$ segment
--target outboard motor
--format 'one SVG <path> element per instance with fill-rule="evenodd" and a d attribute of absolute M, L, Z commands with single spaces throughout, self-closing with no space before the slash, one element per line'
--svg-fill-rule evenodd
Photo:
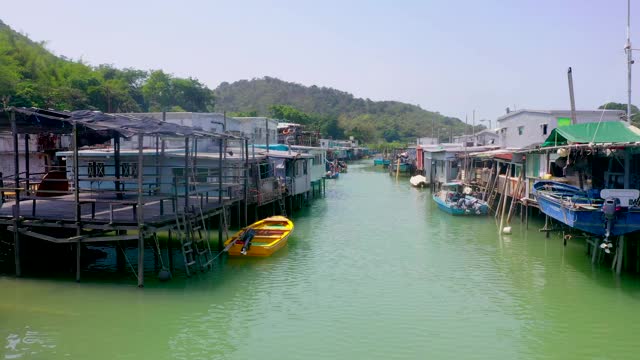
<path fill-rule="evenodd" d="M 614 224 L 616 219 L 616 214 L 620 209 L 620 199 L 612 197 L 609 197 L 604 200 L 602 207 L 602 211 L 604 215 L 606 226 L 605 237 L 605 241 L 607 241 L 611 233 Z"/>

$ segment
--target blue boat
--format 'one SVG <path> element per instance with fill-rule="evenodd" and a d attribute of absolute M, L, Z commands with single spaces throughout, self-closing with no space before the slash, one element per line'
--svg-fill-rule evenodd
<path fill-rule="evenodd" d="M 489 208 L 486 202 L 468 194 L 464 194 L 462 191 L 462 183 L 447 183 L 442 185 L 442 189 L 432 196 L 439 209 L 452 215 L 487 215 L 489 211 Z"/>
<path fill-rule="evenodd" d="M 552 181 L 537 181 L 533 187 L 533 192 L 538 202 L 541 211 L 552 218 L 573 228 L 595 235 L 607 237 L 621 235 L 640 230 L 640 208 L 636 204 L 640 191 L 633 189 L 605 189 L 601 191 L 584 191 L 577 187 Z"/>
<path fill-rule="evenodd" d="M 374 166 L 376 166 L 380 165 L 384 167 L 388 166 L 390 164 L 390 160 L 389 159 L 379 158 L 375 158 L 374 161 Z"/>

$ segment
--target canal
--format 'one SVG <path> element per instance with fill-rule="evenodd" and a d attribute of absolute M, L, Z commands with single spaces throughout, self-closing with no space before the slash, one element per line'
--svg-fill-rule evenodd
<path fill-rule="evenodd" d="M 528 232 L 517 222 L 511 236 L 499 237 L 493 218 L 455 218 L 440 212 L 432 202 L 428 191 L 411 188 L 406 178 L 397 182 L 385 172 L 372 170 L 367 163 L 350 166 L 348 174 L 327 182 L 326 198 L 317 200 L 294 217 L 296 229 L 287 247 L 269 259 L 224 259 L 213 271 L 188 279 L 179 274 L 169 283 L 160 283 L 149 278 L 145 290 L 137 290 L 131 277 L 110 276 L 97 272 L 78 285 L 69 278 L 35 277 L 17 279 L 11 276 L 0 277 L 0 351 L 6 359 L 407 359 L 461 359 L 482 358 L 503 359 L 638 358 L 640 322 L 640 282 L 635 276 L 615 277 L 607 267 L 592 268 L 582 242 L 572 239 L 565 248 L 557 234 L 546 240 L 537 230 L 543 223 L 532 221 Z M 109 257 L 99 266 L 114 266 Z"/>

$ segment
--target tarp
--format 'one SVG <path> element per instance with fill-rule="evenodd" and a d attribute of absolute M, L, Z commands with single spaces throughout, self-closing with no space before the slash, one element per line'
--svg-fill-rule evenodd
<path fill-rule="evenodd" d="M 10 132 L 11 128 L 9 120 L 9 113 L 14 110 L 16 117 L 17 132 L 23 134 L 53 133 L 58 134 L 71 134 L 75 122 L 79 127 L 80 139 L 82 144 L 93 144 L 102 143 L 117 135 L 128 138 L 138 134 L 153 136 L 174 137 L 185 137 L 190 136 L 223 138 L 238 138 L 234 136 L 204 131 L 200 129 L 166 122 L 151 117 L 141 116 L 134 116 L 122 114 L 106 114 L 98 111 L 84 110 L 65 112 L 32 108 L 9 108 L 0 113 L 0 132 Z"/>
<path fill-rule="evenodd" d="M 580 143 L 586 144 L 591 143 L 597 144 L 608 143 L 631 143 L 640 142 L 640 129 L 623 122 L 614 122 L 586 123 L 559 127 L 553 130 L 549 136 L 540 147 L 546 147 Z"/>

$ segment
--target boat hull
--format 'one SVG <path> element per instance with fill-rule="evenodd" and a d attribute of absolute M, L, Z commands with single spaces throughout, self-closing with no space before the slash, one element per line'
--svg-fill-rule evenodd
<path fill-rule="evenodd" d="M 542 193 L 538 192 L 537 199 L 541 211 L 552 218 L 570 227 L 589 233 L 600 236 L 605 236 L 606 228 L 605 218 L 603 212 L 599 209 L 570 208 L 564 205 L 560 201 Z M 617 213 L 610 235 L 616 236 L 640 230 L 640 211 L 629 210 Z"/>
<path fill-rule="evenodd" d="M 471 210 L 467 210 L 457 207 L 450 203 L 448 203 L 443 200 L 436 194 L 432 196 L 434 201 L 437 205 L 439 209 L 449 214 L 457 216 L 469 216 L 488 215 L 488 206 L 483 203 L 480 208 L 478 212 Z"/>
<path fill-rule="evenodd" d="M 388 166 L 390 164 L 390 160 L 386 159 L 374 159 L 374 166 Z"/>
<path fill-rule="evenodd" d="M 225 243 L 225 248 L 230 246 L 227 250 L 230 256 L 241 256 L 264 257 L 270 256 L 285 246 L 286 246 L 289 237 L 294 228 L 293 222 L 285 217 L 279 216 L 274 216 L 259 221 L 241 230 L 228 239 Z M 249 229 L 255 230 L 255 235 L 251 241 L 251 245 L 244 255 L 242 252 L 244 244 L 242 237 L 244 232 Z"/>

